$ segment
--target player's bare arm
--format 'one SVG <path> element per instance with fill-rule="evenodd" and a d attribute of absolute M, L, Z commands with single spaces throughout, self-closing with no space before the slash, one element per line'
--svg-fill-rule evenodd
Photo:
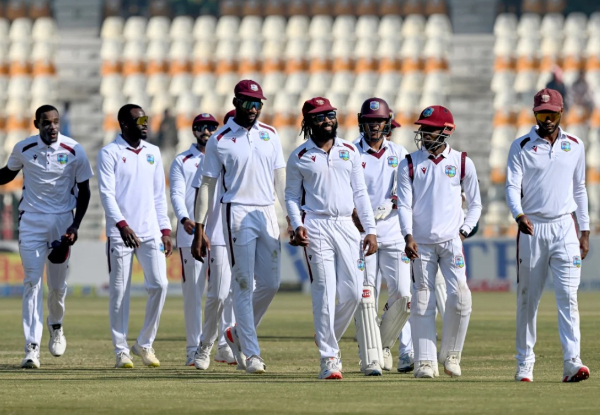
<path fill-rule="evenodd" d="M 8 166 L 3 167 L 5 168 L 0 169 L 0 185 L 4 185 L 11 182 L 18 174 L 20 170 L 18 170 L 14 171 L 8 168 Z"/>
<path fill-rule="evenodd" d="M 302 226 L 300 226 L 295 230 L 294 239 L 295 243 L 297 246 L 306 247 L 309 245 L 308 233 L 306 229 Z"/>
<path fill-rule="evenodd" d="M 198 220 L 196 223 L 195 228 L 194 239 L 192 243 L 192 256 L 197 260 L 204 263 L 204 259 L 210 250 L 210 242 L 205 233 L 205 223 L 208 211 L 208 207 L 213 205 L 213 201 L 217 179 L 206 176 L 203 176 L 196 198 L 195 205 L 195 215 Z"/>
<path fill-rule="evenodd" d="M 190 235 L 192 235 L 194 234 L 194 230 L 196 226 L 196 223 L 190 219 L 188 218 L 184 218 L 182 222 L 182 224 L 186 233 Z"/>
<path fill-rule="evenodd" d="M 360 221 L 357 210 L 355 209 L 354 208 L 352 215 L 352 219 L 354 224 L 361 233 L 364 233 L 365 231 Z"/>
<path fill-rule="evenodd" d="M 517 220 L 519 231 L 525 234 L 529 235 L 533 235 L 534 229 L 532 224 L 526 215 L 523 214 L 517 218 Z"/>
<path fill-rule="evenodd" d="M 589 251 L 589 241 L 590 231 L 581 231 L 581 236 L 579 239 L 580 243 L 581 255 L 582 259 L 585 259 Z"/>
<path fill-rule="evenodd" d="M 405 238 L 406 246 L 405 251 L 410 260 L 417 258 L 418 258 L 418 246 L 416 242 L 414 240 L 411 234 L 407 234 Z"/>
<path fill-rule="evenodd" d="M 64 238 L 68 239 L 70 244 L 73 245 L 77 241 L 78 237 L 78 230 L 84 217 L 86 213 L 88 208 L 91 195 L 89 184 L 89 180 L 87 180 L 77 184 L 78 189 L 78 193 L 75 216 L 72 224 L 66 231 Z"/>
<path fill-rule="evenodd" d="M 173 251 L 173 247 L 172 242 L 170 235 L 164 235 L 160 238 L 164 246 L 164 251 L 166 258 L 170 257 Z"/>

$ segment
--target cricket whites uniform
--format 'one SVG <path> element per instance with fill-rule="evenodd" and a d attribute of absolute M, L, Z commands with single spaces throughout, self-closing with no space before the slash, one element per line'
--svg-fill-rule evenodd
<path fill-rule="evenodd" d="M 321 358 L 337 358 L 339 351 L 338 342 L 352 320 L 361 298 L 365 265 L 363 260 L 360 234 L 352 220 L 352 211 L 356 207 L 362 224 L 367 234 L 376 234 L 376 227 L 364 177 L 361 158 L 356 146 L 337 137 L 329 153 L 320 149 L 310 137 L 307 142 L 293 151 L 288 160 L 286 175 L 287 181 L 285 196 L 288 213 L 293 228 L 306 227 L 310 244 L 304 249 L 310 277 L 316 340 Z"/>
<path fill-rule="evenodd" d="M 144 271 L 145 287 L 148 293 L 144 323 L 137 340 L 140 347 L 151 347 L 157 333 L 160 317 L 167 291 L 166 261 L 163 244 L 161 240 L 162 235 L 170 235 L 171 227 L 167 212 L 164 172 L 159 148 L 143 140 L 138 148 L 132 149 L 120 134 L 115 140 L 106 146 L 99 152 L 97 160 L 100 196 L 106 218 L 107 254 L 110 279 L 109 284 L 109 309 L 111 330 L 115 353 L 129 352 L 127 341 L 132 265 L 134 253 Z M 129 248 L 124 245 L 119 229 L 128 225 L 135 233 L 140 242 L 139 248 Z"/>
<path fill-rule="evenodd" d="M 518 363 L 535 363 L 534 347 L 536 340 L 536 324 L 537 310 L 549 270 L 552 274 L 558 312 L 558 326 L 564 360 L 580 359 L 580 334 L 577 292 L 580 281 L 582 262 L 578 234 L 578 230 L 589 231 L 588 200 L 585 185 L 585 155 L 583 141 L 559 129 L 558 137 L 553 145 L 538 135 L 536 126 L 526 135 L 514 141 L 509 151 L 506 187 L 507 203 L 515 220 L 524 213 L 533 225 L 533 236 L 519 232 L 517 239 L 518 292 L 516 346 Z"/>
<path fill-rule="evenodd" d="M 215 132 L 208 140 L 202 174 L 215 179 L 221 177 L 224 191 L 221 201 L 226 243 L 232 269 L 233 283 L 233 303 L 237 326 L 236 330 L 244 354 L 249 357 L 261 355 L 256 333 L 256 328 L 259 324 L 279 287 L 280 281 L 280 250 L 279 227 L 274 206 L 274 171 L 285 167 L 280 140 L 275 128 L 256 121 L 249 130 L 240 126 L 231 117 L 225 125 Z M 256 290 L 252 289 L 256 280 Z"/>
<path fill-rule="evenodd" d="M 418 257 L 412 262 L 413 291 L 411 313 L 411 328 L 416 361 L 437 361 L 435 315 L 436 306 L 435 287 L 436 274 L 440 266 L 447 286 L 446 312 L 444 313 L 442 339 L 439 361 L 443 363 L 450 353 L 461 354 L 471 313 L 471 294 L 467 284 L 465 259 L 459 231 L 470 233 L 479 219 L 482 210 L 478 183 L 474 163 L 463 153 L 453 150 L 445 143 L 446 148 L 437 158 L 424 149 L 409 154 L 400 164 L 397 185 L 401 231 L 403 236 L 411 234 L 418 245 Z M 462 208 L 461 187 L 464 191 L 469 208 L 465 217 Z"/>
<path fill-rule="evenodd" d="M 87 181 L 94 175 L 83 147 L 69 137 L 59 134 L 56 142 L 49 145 L 43 142 L 39 135 L 32 136 L 16 144 L 8 160 L 7 167 L 13 171 L 23 170 L 23 188 L 22 199 L 19 205 L 20 216 L 19 223 L 19 249 L 24 271 L 24 285 L 22 314 L 25 344 L 40 344 L 43 330 L 43 283 L 44 266 L 46 266 L 48 290 L 48 325 L 61 324 L 64 316 L 67 287 L 66 279 L 69 259 L 61 264 L 51 263 L 47 258 L 53 241 L 59 241 L 73 222 L 73 214 L 77 201 L 77 184 Z"/>
<path fill-rule="evenodd" d="M 404 252 L 405 244 L 400 231 L 400 225 L 398 215 L 398 211 L 395 206 L 391 213 L 384 219 L 376 220 L 378 247 L 378 251 L 374 254 L 365 258 L 365 269 L 367 284 L 375 287 L 376 299 L 379 298 L 382 276 L 385 280 L 388 290 L 388 300 L 386 304 L 386 309 L 403 296 L 411 296 L 410 261 Z M 359 153 L 372 209 L 376 209 L 398 196 L 392 192 L 395 188 L 395 173 L 399 164 L 405 157 L 407 153 L 406 149 L 383 138 L 381 150 L 377 151 L 373 150 L 361 136 L 354 142 Z M 412 347 L 410 323 L 408 321 L 403 328 L 400 337 L 399 351 L 400 355 L 412 352 Z"/>

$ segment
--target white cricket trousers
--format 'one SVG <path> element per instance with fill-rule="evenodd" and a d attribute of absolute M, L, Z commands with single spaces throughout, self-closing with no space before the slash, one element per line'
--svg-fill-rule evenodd
<path fill-rule="evenodd" d="M 22 212 L 19 223 L 19 250 L 24 272 L 24 287 L 22 307 L 22 317 L 25 340 L 25 345 L 32 343 L 40 345 L 43 331 L 43 282 L 44 266 L 46 266 L 47 282 L 49 292 L 47 300 L 48 308 L 47 325 L 62 324 L 65 310 L 65 299 L 68 287 L 66 282 L 69 258 L 63 264 L 54 264 L 46 259 L 51 250 L 51 243 L 56 240 L 60 240 L 73 221 L 73 213 L 49 214 L 26 212 Z"/>
<path fill-rule="evenodd" d="M 137 343 L 143 347 L 152 347 L 158 329 L 160 318 L 167 292 L 168 285 L 166 269 L 166 259 L 161 237 L 140 239 L 140 247 L 134 249 L 126 247 L 121 238 L 109 238 L 107 242 L 107 250 L 109 274 L 109 314 L 112 337 L 115 353 L 125 352 L 129 353 L 129 347 L 127 341 L 130 299 L 130 289 L 133 259 L 134 253 L 144 271 L 144 283 L 148 296 L 143 326 L 137 339 Z"/>
<path fill-rule="evenodd" d="M 361 257 L 360 234 L 350 217 L 333 217 L 321 216 L 307 213 L 304 224 L 308 234 L 309 245 L 305 248 L 305 252 L 311 283 L 311 289 L 316 342 L 321 358 L 337 357 L 339 352 L 338 342 L 341 338 L 352 320 L 361 298 L 364 275 Z"/>
<path fill-rule="evenodd" d="M 529 216 L 535 230 L 532 236 L 519 233 L 517 239 L 517 264 L 518 268 L 517 281 L 517 318 L 516 337 L 517 359 L 518 363 L 535 362 L 534 348 L 536 340 L 536 320 L 538 307 L 549 270 L 552 272 L 558 315 L 558 328 L 563 354 L 563 360 L 580 357 L 580 327 L 577 296 L 581 273 L 581 256 L 577 229 L 571 214 L 553 221 L 539 221 Z"/>
<path fill-rule="evenodd" d="M 411 313 L 411 325 L 412 337 L 415 353 L 415 361 L 434 361 L 438 360 L 436 344 L 436 327 L 435 323 L 436 309 L 435 283 L 437 271 L 439 267 L 446 282 L 447 290 L 447 297 L 443 322 L 441 349 L 439 355 L 439 361 L 444 362 L 448 352 L 462 352 L 472 309 L 471 293 L 467 285 L 466 272 L 466 266 L 462 242 L 459 235 L 452 240 L 436 244 L 418 244 L 418 257 L 412 262 L 413 290 Z"/>
<path fill-rule="evenodd" d="M 281 249 L 279 235 L 279 227 L 274 206 L 250 206 L 228 203 L 222 205 L 223 213 L 223 227 L 232 271 L 233 305 L 237 327 L 237 333 L 239 337 L 243 353 L 248 357 L 255 355 L 260 356 L 260 350 L 257 337 L 256 330 L 279 288 L 280 278 Z"/>
<path fill-rule="evenodd" d="M 381 286 L 382 278 L 385 279 L 388 290 L 388 299 L 384 311 L 402 297 L 411 295 L 410 261 L 404 252 L 405 246 L 405 242 L 401 240 L 393 242 L 378 243 L 378 250 L 375 254 L 365 257 L 365 266 L 366 280 L 367 284 L 375 287 L 376 299 L 376 304 L 380 304 L 378 303 Z M 411 334 L 410 322 L 407 321 L 400 334 L 399 339 L 399 355 L 411 353 L 413 349 Z"/>

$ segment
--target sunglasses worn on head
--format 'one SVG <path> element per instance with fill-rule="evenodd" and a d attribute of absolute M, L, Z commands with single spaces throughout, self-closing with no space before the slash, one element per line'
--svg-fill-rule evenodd
<path fill-rule="evenodd" d="M 149 117 L 147 116 L 141 116 L 133 120 L 134 121 L 136 125 L 146 125 L 148 122 Z"/>
<path fill-rule="evenodd" d="M 332 120 L 336 119 L 336 112 L 334 111 L 330 111 L 332 112 L 317 114 L 312 117 L 313 121 L 320 123 L 325 121 L 325 118 Z"/>
<path fill-rule="evenodd" d="M 205 129 L 209 131 L 209 132 L 213 132 L 216 131 L 217 127 L 215 124 L 197 124 L 193 125 L 193 131 L 198 131 L 203 132 Z"/>
<path fill-rule="evenodd" d="M 239 102 L 241 107 L 246 110 L 250 110 L 253 108 L 257 110 L 261 110 L 263 106 L 263 105 L 262 101 L 246 101 L 238 98 L 238 102 Z"/>
<path fill-rule="evenodd" d="M 558 112 L 537 112 L 539 113 L 535 113 L 536 120 L 542 123 L 546 122 L 546 118 L 550 120 L 550 122 L 554 123 L 559 119 L 561 114 Z"/>

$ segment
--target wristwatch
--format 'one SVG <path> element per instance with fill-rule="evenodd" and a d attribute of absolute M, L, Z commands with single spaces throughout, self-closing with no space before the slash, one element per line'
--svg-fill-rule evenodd
<path fill-rule="evenodd" d="M 469 233 L 461 229 L 459 232 L 464 238 L 467 238 L 469 235 Z"/>

